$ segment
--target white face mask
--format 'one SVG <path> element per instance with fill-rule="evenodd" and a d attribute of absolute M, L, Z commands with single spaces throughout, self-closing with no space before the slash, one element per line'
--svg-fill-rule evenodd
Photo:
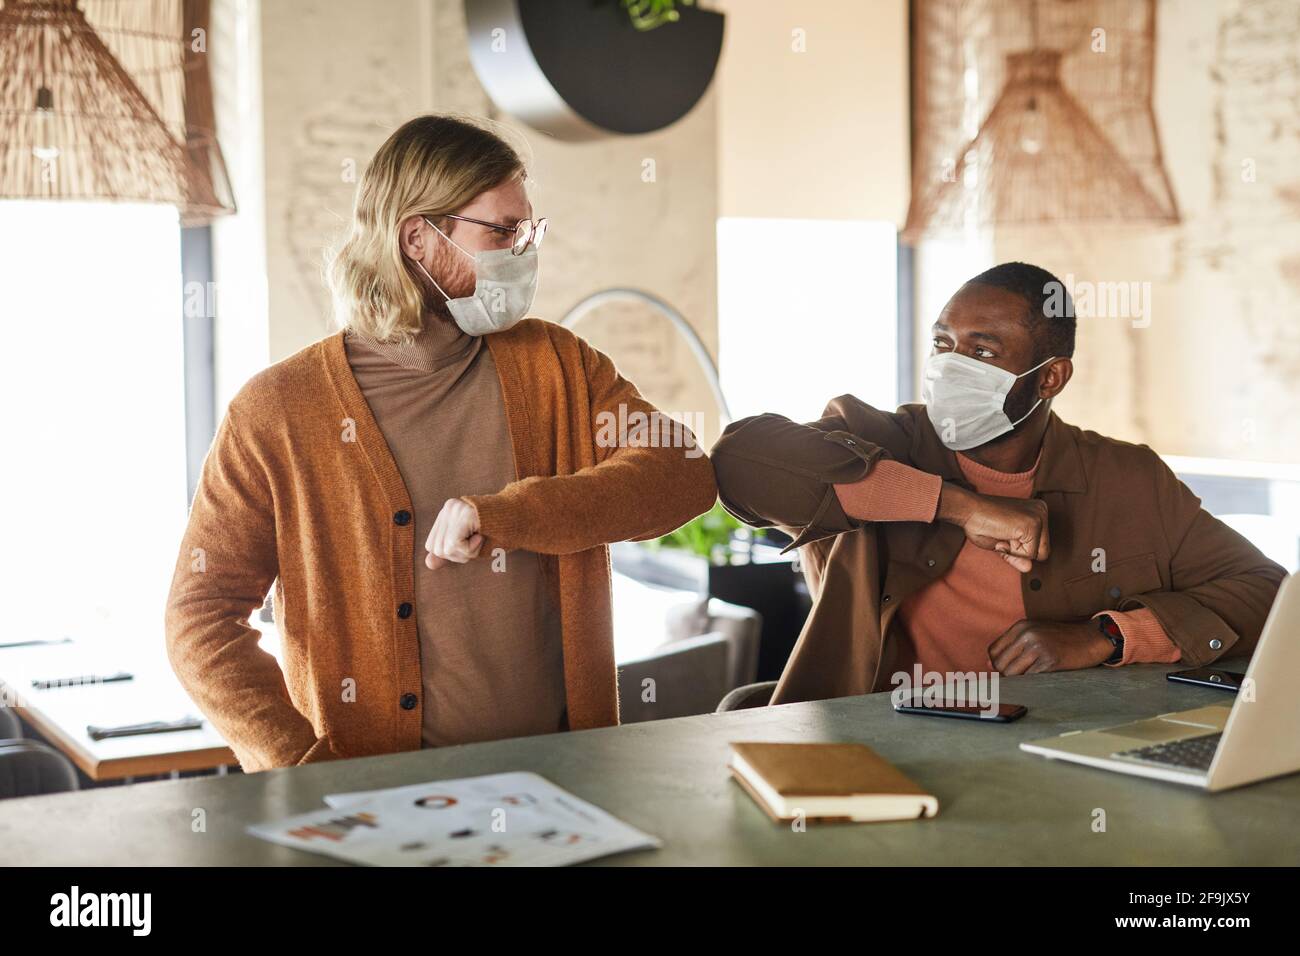
<path fill-rule="evenodd" d="M 953 351 L 931 354 L 924 365 L 922 392 L 928 415 L 943 444 L 951 450 L 960 451 L 980 446 L 1008 432 L 1030 416 L 1043 400 L 1039 399 L 1027 413 L 1015 422 L 1010 421 L 1005 411 L 1006 397 L 1017 380 L 1036 371 L 1057 358 L 1052 357 L 1019 375 Z"/>
<path fill-rule="evenodd" d="M 471 255 L 426 218 L 426 222 L 463 254 L 475 261 L 476 285 L 473 295 L 454 299 L 448 296 L 418 260 L 413 260 L 433 285 L 447 300 L 447 307 L 458 327 L 468 335 L 479 336 L 508 329 L 520 321 L 531 307 L 538 284 L 538 250 L 530 244 L 521 255 L 514 255 L 511 249 L 485 250 Z"/>

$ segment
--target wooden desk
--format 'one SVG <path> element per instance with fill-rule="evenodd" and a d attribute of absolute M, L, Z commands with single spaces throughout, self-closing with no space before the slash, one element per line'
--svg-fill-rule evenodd
<path fill-rule="evenodd" d="M 1294 865 L 1300 862 L 1300 774 L 1211 795 L 1196 789 L 1053 761 L 1018 751 L 1018 742 L 1071 729 L 1088 729 L 1232 699 L 1222 691 L 1167 683 L 1164 665 L 1146 665 L 1011 678 L 1001 682 L 1002 700 L 1030 707 L 1024 720 L 1002 725 L 895 714 L 883 694 L 316 764 L 252 774 L 163 781 L 0 802 L 0 843 L 6 863 L 44 865 L 328 865 L 334 860 L 257 840 L 244 832 L 246 825 L 321 808 L 324 794 L 515 770 L 532 770 L 664 841 L 663 849 L 625 854 L 602 862 L 620 865 Z M 880 824 L 809 826 L 805 833 L 774 823 L 732 782 L 726 770 L 730 740 L 866 742 L 938 796 L 941 812 L 932 820 Z M 206 808 L 206 833 L 191 832 L 193 809 Z M 1106 812 L 1106 832 L 1093 832 L 1094 811 Z"/>
<path fill-rule="evenodd" d="M 114 726 L 158 720 L 174 720 L 186 715 L 203 716 L 178 683 L 161 651 L 155 656 L 101 651 L 80 643 L 0 648 L 0 700 L 15 704 L 18 715 L 69 757 L 80 770 L 96 782 L 215 768 L 238 763 L 222 737 L 207 722 L 201 729 L 93 741 L 86 732 L 87 725 Z M 75 676 L 126 670 L 136 675 L 133 681 L 85 685 L 39 690 L 32 687 L 32 680 Z"/>

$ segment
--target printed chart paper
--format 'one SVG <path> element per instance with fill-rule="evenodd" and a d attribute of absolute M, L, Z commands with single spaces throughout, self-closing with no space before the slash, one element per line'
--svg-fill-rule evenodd
<path fill-rule="evenodd" d="M 659 848 L 661 841 L 628 825 L 531 772 L 511 772 L 377 790 L 326 795 L 326 808 L 274 822 L 249 826 L 248 833 L 268 841 L 363 864 L 387 866 L 561 866 L 636 849 Z"/>

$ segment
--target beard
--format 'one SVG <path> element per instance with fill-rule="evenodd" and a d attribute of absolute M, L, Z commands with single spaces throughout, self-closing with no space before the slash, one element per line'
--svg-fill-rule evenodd
<path fill-rule="evenodd" d="M 475 268 L 457 251 L 453 256 L 445 255 L 437 257 L 429 271 L 443 291 L 433 286 L 419 269 L 415 270 L 417 278 L 424 292 L 424 302 L 426 310 L 434 319 L 447 322 L 454 321 L 447 306 L 448 299 L 464 298 L 473 294 L 476 286 Z"/>
<path fill-rule="evenodd" d="M 989 441 L 985 445 L 993 445 L 1007 440 L 1018 433 L 1021 427 L 1028 422 L 1025 418 L 1038 400 L 1037 394 L 1039 373 L 1035 373 L 1032 377 L 1018 380 L 1009 392 L 1004 405 L 1004 411 L 1010 421 L 1019 423 L 1007 432 Z"/>
<path fill-rule="evenodd" d="M 430 321 L 450 323 L 454 321 L 447 306 L 446 301 L 435 291 L 426 290 L 425 297 L 426 323 Z"/>

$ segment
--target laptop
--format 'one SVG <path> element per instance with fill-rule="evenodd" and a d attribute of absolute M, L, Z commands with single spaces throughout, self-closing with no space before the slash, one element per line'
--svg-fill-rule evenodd
<path fill-rule="evenodd" d="M 1300 588 L 1293 573 L 1282 582 L 1234 705 L 1206 706 L 1092 731 L 1073 731 L 1051 738 L 1022 742 L 1021 750 L 1055 759 L 1217 791 L 1300 771 L 1300 696 L 1296 684 L 1300 676 Z"/>

